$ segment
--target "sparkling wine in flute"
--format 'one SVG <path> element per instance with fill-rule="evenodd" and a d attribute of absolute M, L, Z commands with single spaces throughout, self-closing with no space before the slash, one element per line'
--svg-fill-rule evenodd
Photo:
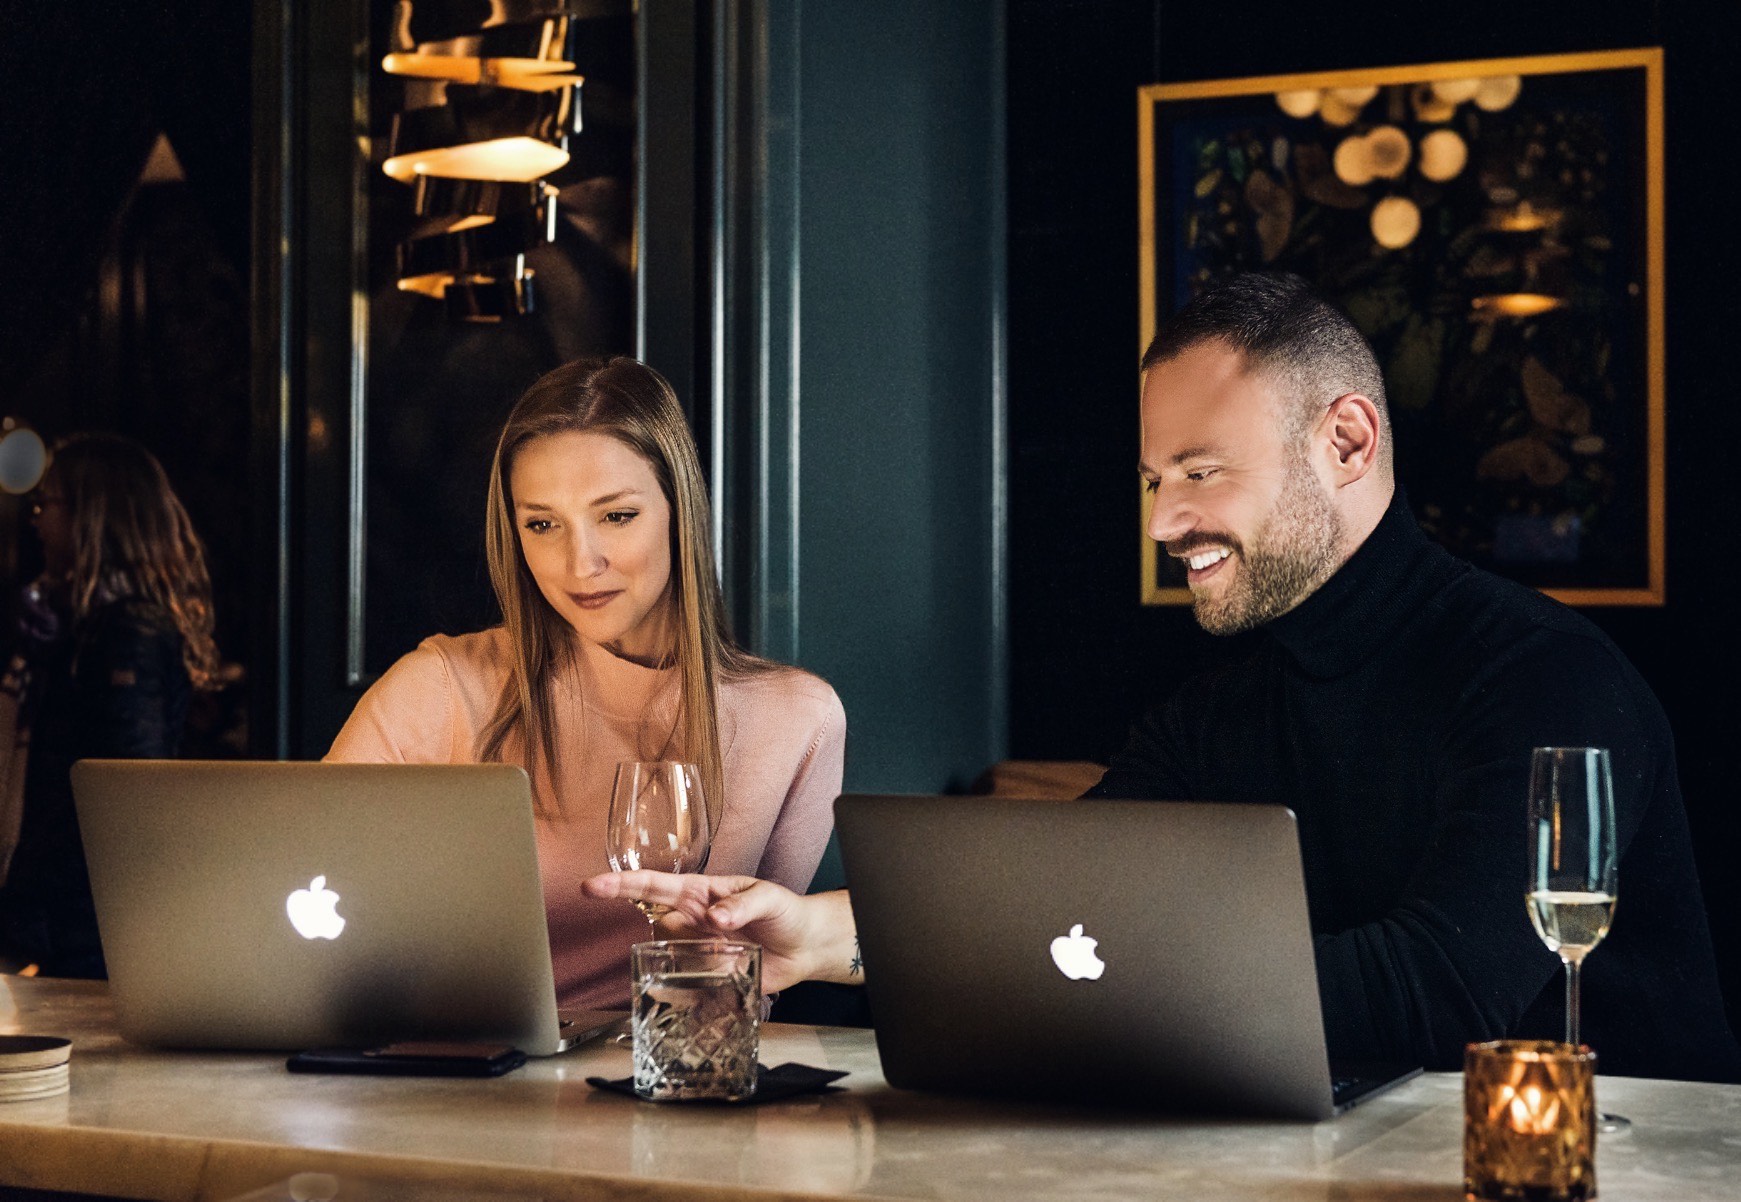
<path fill-rule="evenodd" d="M 1528 893 L 1529 913 L 1536 931 L 1548 948 L 1567 960 L 1580 960 L 1605 937 L 1611 924 L 1615 899 L 1610 893 L 1543 889 Z"/>
<path fill-rule="evenodd" d="M 1532 753 L 1528 800 L 1529 876 L 1525 891 L 1527 910 L 1539 937 L 1564 963 L 1566 982 L 1566 1043 L 1580 1044 L 1580 970 L 1583 960 L 1608 932 L 1617 893 L 1617 837 L 1609 751 L 1598 747 L 1537 747 Z"/>
<path fill-rule="evenodd" d="M 1539 937 L 1564 963 L 1566 991 L 1565 1043 L 1575 1046 L 1581 1044 L 1580 983 L 1582 961 L 1608 933 L 1618 890 L 1618 841 L 1609 750 L 1597 747 L 1538 747 L 1532 752 L 1528 799 L 1529 877 L 1525 892 L 1527 910 Z M 1630 1126 L 1624 1117 L 1604 1112 L 1598 1114 L 1599 1131 L 1611 1133 Z"/>

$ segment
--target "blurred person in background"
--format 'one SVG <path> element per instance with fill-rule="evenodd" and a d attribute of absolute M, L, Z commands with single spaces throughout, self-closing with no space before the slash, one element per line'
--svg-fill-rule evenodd
<path fill-rule="evenodd" d="M 70 784 L 70 766 L 80 758 L 173 758 L 180 750 L 193 695 L 220 686 L 210 583 L 203 546 L 160 464 L 143 446 L 116 434 L 73 434 L 56 446 L 33 501 L 33 523 L 43 546 L 44 572 L 25 587 L 17 605 L 0 692 L 0 969 L 96 979 L 106 975 Z"/>

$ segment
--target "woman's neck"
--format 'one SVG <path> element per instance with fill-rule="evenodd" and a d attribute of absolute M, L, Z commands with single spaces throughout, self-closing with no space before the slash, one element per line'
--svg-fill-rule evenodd
<path fill-rule="evenodd" d="M 663 669 L 676 664 L 676 625 L 671 594 L 668 588 L 660 601 L 637 625 L 617 639 L 600 645 L 604 651 L 617 658 L 644 668 Z"/>
<path fill-rule="evenodd" d="M 602 649 L 618 659 L 647 669 L 662 670 L 676 666 L 676 654 L 674 650 L 668 650 L 660 654 L 639 654 L 626 651 L 619 643 L 601 644 Z"/>
<path fill-rule="evenodd" d="M 637 657 L 622 654 L 605 645 L 577 640 L 575 655 L 584 682 L 583 691 L 588 705 L 605 713 L 624 718 L 644 716 L 656 698 L 663 697 L 676 674 L 657 662 L 645 663 Z"/>

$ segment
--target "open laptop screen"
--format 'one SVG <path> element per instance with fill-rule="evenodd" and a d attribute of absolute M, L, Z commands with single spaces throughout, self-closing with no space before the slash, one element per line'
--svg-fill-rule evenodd
<path fill-rule="evenodd" d="M 836 814 L 885 1075 L 896 1086 L 966 1092 L 1130 1100 L 1167 1109 L 1322 1118 L 1335 1112 L 1294 816 L 1279 805 L 1105 801 L 1015 801 L 970 797 L 848 796 L 838 800 Z"/>
<path fill-rule="evenodd" d="M 85 760 L 72 770 L 75 798 L 121 1032 L 131 1041 L 170 1046 L 276 1048 L 363 1046 L 402 1039 L 470 1039 L 509 1043 L 536 1055 L 558 1050 L 555 996 L 528 784 L 523 770 L 507 765 L 347 765 L 316 763 Z"/>

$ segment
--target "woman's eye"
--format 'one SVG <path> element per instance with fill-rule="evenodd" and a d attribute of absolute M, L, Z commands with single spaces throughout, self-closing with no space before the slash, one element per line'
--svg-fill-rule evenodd
<path fill-rule="evenodd" d="M 1160 481 L 1157 479 L 1149 479 L 1144 481 L 1144 491 L 1151 494 L 1157 491 Z"/>
<path fill-rule="evenodd" d="M 524 523 L 524 529 L 533 533 L 543 533 L 551 528 L 553 524 L 549 519 L 541 518 L 531 518 Z"/>
<path fill-rule="evenodd" d="M 611 524 L 625 524 L 638 515 L 638 511 L 630 510 L 609 511 L 604 516 L 604 522 Z"/>

